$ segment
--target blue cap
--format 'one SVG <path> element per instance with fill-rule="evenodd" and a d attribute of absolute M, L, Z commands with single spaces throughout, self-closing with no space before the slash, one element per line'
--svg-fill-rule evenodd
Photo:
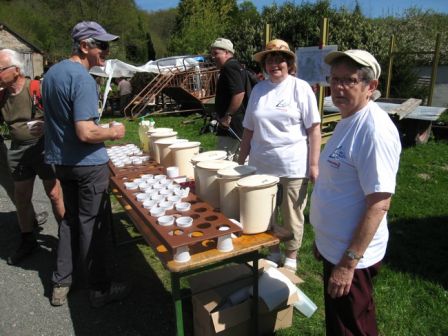
<path fill-rule="evenodd" d="M 75 41 L 81 41 L 90 38 L 94 38 L 95 40 L 102 41 L 106 42 L 113 41 L 119 38 L 119 36 L 107 33 L 103 27 L 97 23 L 93 21 L 83 21 L 75 25 L 72 31 L 72 39 Z"/>

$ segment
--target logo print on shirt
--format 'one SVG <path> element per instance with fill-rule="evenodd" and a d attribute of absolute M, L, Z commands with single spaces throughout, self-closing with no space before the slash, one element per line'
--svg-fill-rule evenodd
<path fill-rule="evenodd" d="M 335 168 L 339 168 L 341 164 L 340 160 L 341 161 L 346 158 L 346 157 L 341 145 L 340 145 L 330 154 L 328 160 L 327 158 L 327 162 L 329 162 L 331 166 Z"/>
<path fill-rule="evenodd" d="M 279 101 L 275 106 L 276 107 L 284 107 L 288 106 L 288 103 L 283 99 Z"/>

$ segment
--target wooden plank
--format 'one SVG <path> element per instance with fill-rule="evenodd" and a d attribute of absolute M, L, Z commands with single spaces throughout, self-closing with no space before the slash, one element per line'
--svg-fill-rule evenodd
<path fill-rule="evenodd" d="M 404 118 L 409 114 L 415 110 L 421 103 L 422 101 L 421 99 L 409 98 L 404 102 L 397 107 L 393 109 L 388 111 L 389 114 L 398 116 L 400 120 Z"/>

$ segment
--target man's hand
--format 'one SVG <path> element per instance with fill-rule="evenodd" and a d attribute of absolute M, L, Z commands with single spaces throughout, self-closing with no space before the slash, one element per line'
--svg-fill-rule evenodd
<path fill-rule="evenodd" d="M 123 124 L 114 124 L 109 127 L 116 133 L 114 133 L 113 140 L 117 140 L 123 138 L 125 135 L 125 128 Z"/>
<path fill-rule="evenodd" d="M 328 283 L 327 293 L 334 299 L 348 294 L 352 283 L 355 268 L 345 264 L 340 263 L 334 267 Z"/>
<path fill-rule="evenodd" d="M 231 125 L 230 124 L 232 117 L 229 115 L 225 115 L 224 117 L 219 119 L 219 122 L 222 127 L 227 128 Z"/>

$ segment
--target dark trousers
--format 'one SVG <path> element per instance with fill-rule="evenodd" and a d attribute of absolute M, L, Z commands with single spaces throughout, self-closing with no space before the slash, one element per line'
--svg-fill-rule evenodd
<path fill-rule="evenodd" d="M 56 166 L 56 174 L 61 183 L 66 213 L 59 227 L 59 238 L 56 270 L 53 274 L 52 280 L 55 284 L 66 285 L 71 285 L 74 266 L 78 260 L 87 275 L 89 287 L 95 290 L 102 290 L 108 287 L 110 283 L 110 262 L 111 250 L 110 227 L 110 200 L 108 192 L 109 180 L 109 168 L 105 164 L 96 166 Z"/>
<path fill-rule="evenodd" d="M 345 335 L 344 336 L 378 335 L 376 320 L 375 305 L 373 299 L 373 289 L 372 278 L 378 274 L 381 262 L 364 269 L 356 269 L 354 275 L 350 291 L 347 295 L 339 298 L 333 299 L 327 294 L 328 281 L 334 265 L 324 259 L 324 293 L 325 305 L 326 327 L 326 335 L 331 336 Z"/>

